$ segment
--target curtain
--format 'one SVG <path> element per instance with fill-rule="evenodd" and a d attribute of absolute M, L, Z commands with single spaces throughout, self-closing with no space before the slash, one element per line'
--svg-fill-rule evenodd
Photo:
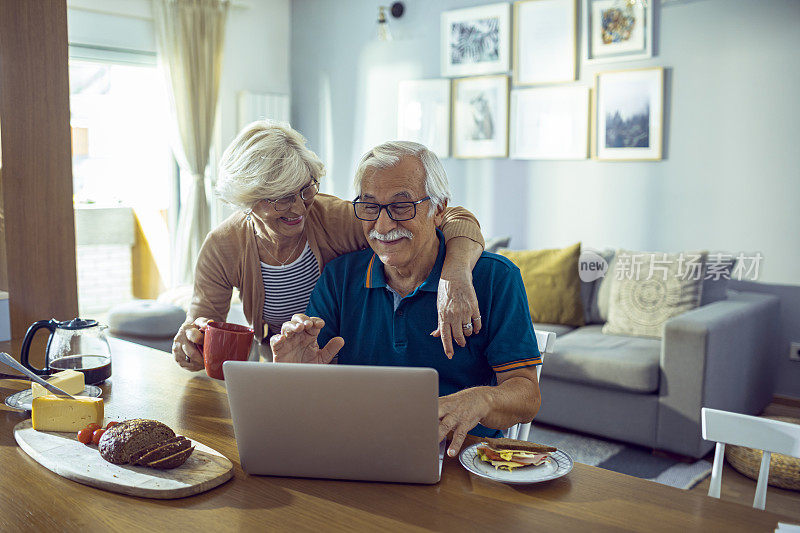
<path fill-rule="evenodd" d="M 173 280 L 175 284 L 192 283 L 195 263 L 201 246 L 209 229 L 209 208 L 206 195 L 205 176 L 212 140 L 220 82 L 226 21 L 229 5 L 228 0 L 153 0 L 153 6 L 159 61 L 164 71 L 170 91 L 171 110 L 175 119 L 177 135 L 172 147 L 182 172 L 192 177 L 186 202 L 181 205 L 176 236 Z"/>

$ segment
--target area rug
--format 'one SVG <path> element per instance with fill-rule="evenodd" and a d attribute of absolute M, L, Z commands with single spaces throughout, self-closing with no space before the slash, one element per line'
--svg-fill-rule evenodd
<path fill-rule="evenodd" d="M 689 489 L 710 475 L 712 466 L 710 462 L 702 459 L 691 463 L 684 463 L 679 461 L 653 455 L 649 449 L 615 441 L 573 433 L 550 426 L 534 423 L 531 429 L 529 440 L 536 443 L 545 444 L 561 449 L 571 456 L 574 461 L 653 481 L 670 486 L 683 489 Z"/>

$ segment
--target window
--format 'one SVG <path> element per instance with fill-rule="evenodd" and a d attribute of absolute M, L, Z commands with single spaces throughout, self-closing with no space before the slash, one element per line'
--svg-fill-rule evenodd
<path fill-rule="evenodd" d="M 125 65 L 72 60 L 70 64 L 71 120 L 73 144 L 73 172 L 75 201 L 79 204 L 99 204 L 105 206 L 143 207 L 147 209 L 168 209 L 173 185 L 174 161 L 170 151 L 168 133 L 171 128 L 162 74 L 153 66 Z"/>
<path fill-rule="evenodd" d="M 169 146 L 169 134 L 172 124 L 168 110 L 167 93 L 162 73 L 154 66 L 78 60 L 69 61 L 71 120 L 79 301 L 80 313 L 86 317 L 99 318 L 113 305 L 130 300 L 134 297 L 153 298 L 164 288 L 164 280 L 169 279 L 171 202 L 175 199 L 175 162 Z"/>

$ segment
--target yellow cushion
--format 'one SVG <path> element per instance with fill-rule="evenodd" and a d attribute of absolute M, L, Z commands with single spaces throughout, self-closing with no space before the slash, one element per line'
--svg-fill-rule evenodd
<path fill-rule="evenodd" d="M 527 295 L 531 317 L 535 323 L 545 323 L 584 326 L 584 314 L 580 293 L 580 282 L 578 266 L 580 251 L 580 242 L 568 248 L 540 250 L 516 251 L 503 249 L 497 252 L 506 257 L 519 267 Z"/>

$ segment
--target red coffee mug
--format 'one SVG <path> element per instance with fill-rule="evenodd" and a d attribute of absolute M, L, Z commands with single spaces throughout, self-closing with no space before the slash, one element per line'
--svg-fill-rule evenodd
<path fill-rule="evenodd" d="M 208 376 L 217 379 L 224 380 L 222 365 L 224 361 L 231 360 L 243 361 L 248 359 L 255 330 L 244 326 L 228 323 L 211 321 L 200 331 L 204 331 L 203 353 L 205 368 Z"/>

